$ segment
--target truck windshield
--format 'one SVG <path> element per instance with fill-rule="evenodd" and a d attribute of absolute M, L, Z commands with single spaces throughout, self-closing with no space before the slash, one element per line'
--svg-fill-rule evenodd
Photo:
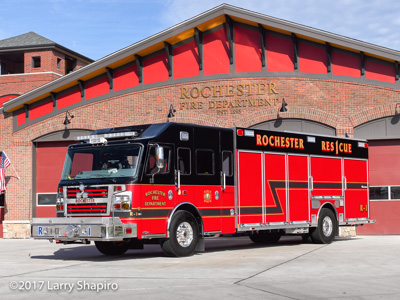
<path fill-rule="evenodd" d="M 132 177 L 136 176 L 139 162 L 142 150 L 142 146 L 137 144 L 127 144 L 125 145 L 117 145 L 97 147 L 73 148 L 68 149 L 62 175 L 62 180 L 86 179 L 101 178 Z"/>

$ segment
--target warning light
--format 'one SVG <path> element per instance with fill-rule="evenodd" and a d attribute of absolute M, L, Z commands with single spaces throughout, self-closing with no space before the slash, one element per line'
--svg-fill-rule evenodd
<path fill-rule="evenodd" d="M 240 129 L 237 130 L 237 135 L 239 136 L 243 136 L 244 134 L 244 130 Z"/>

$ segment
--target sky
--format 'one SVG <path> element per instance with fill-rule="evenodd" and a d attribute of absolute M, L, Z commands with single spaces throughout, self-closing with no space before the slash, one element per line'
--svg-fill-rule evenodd
<path fill-rule="evenodd" d="M 0 40 L 33 31 L 61 45 L 92 59 L 97 60 L 114 52 L 140 41 L 199 14 L 224 3 L 285 20 L 359 40 L 380 46 L 400 51 L 400 0 L 235 0 L 231 1 L 193 0 L 0 0 Z"/>

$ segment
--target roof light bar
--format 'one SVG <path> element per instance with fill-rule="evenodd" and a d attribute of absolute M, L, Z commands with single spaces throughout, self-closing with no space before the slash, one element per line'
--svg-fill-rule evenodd
<path fill-rule="evenodd" d="M 130 132 L 124 132 L 110 133 L 104 134 L 105 139 L 106 138 L 123 137 L 133 137 L 138 136 L 138 132 L 136 131 L 132 131 Z"/>

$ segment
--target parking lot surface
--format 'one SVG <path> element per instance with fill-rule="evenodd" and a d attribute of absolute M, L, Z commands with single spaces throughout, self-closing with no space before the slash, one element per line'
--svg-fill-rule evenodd
<path fill-rule="evenodd" d="M 256 246 L 247 237 L 231 238 L 210 238 L 206 240 L 206 252 L 197 254 L 191 257 L 177 258 L 166 257 L 158 245 L 146 245 L 144 250 L 129 250 L 125 255 L 118 257 L 108 257 L 99 253 L 94 245 L 62 245 L 30 239 L 22 240 L 10 240 L 0 239 L 0 299 L 42 299 L 47 296 L 53 299 L 71 299 L 75 297 L 126 299 L 400 299 L 400 236 L 359 236 L 351 239 L 338 239 L 328 245 L 305 243 L 298 237 L 283 237 L 279 243 L 273 246 Z"/>

